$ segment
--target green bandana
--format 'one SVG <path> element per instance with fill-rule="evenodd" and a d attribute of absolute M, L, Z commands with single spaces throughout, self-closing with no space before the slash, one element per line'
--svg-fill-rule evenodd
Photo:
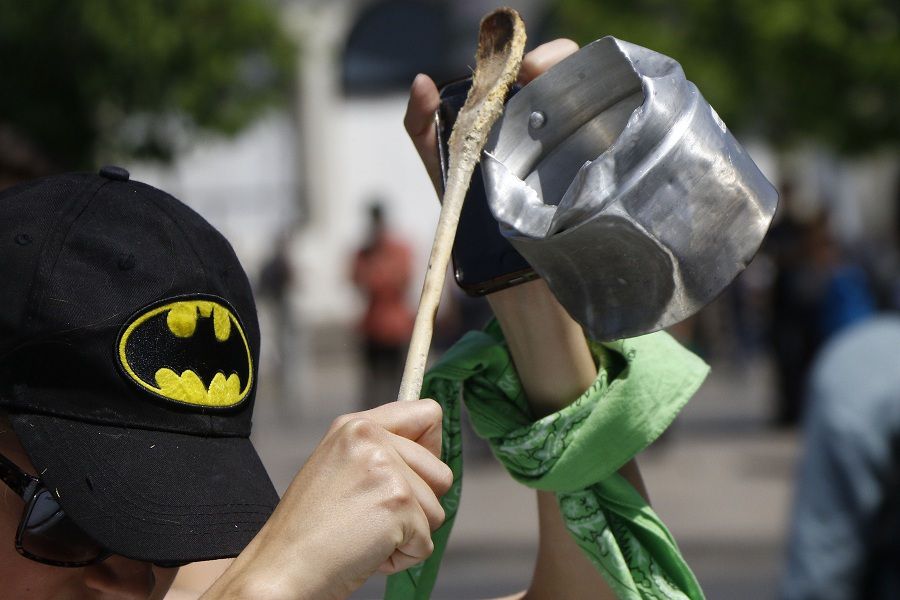
<path fill-rule="evenodd" d="M 638 492 L 616 472 L 664 431 L 704 380 L 709 367 L 663 332 L 609 343 L 589 343 L 600 373 L 591 387 L 568 407 L 535 422 L 498 325 L 493 321 L 484 332 L 468 332 L 425 376 L 422 396 L 436 399 L 444 408 L 442 457 L 454 473 L 454 485 L 441 501 L 447 520 L 433 535 L 435 549 L 431 557 L 423 563 L 388 578 L 386 596 L 387 600 L 425 600 L 430 597 L 458 506 L 461 490 L 462 464 L 459 399 L 462 394 L 477 433 L 489 441 L 495 455 L 514 478 L 529 487 L 555 492 L 568 530 L 620 599 L 703 599 L 703 593 L 665 526 Z"/>

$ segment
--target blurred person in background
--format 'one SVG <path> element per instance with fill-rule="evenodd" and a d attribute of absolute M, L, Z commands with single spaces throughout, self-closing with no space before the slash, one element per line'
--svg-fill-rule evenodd
<path fill-rule="evenodd" d="M 0 123 L 0 191 L 19 183 L 49 174 L 52 170 L 49 163 L 30 142 L 7 126 Z"/>
<path fill-rule="evenodd" d="M 807 221 L 800 221 L 792 212 L 794 190 L 791 182 L 785 182 L 781 190 L 780 220 L 772 227 L 765 244 L 765 251 L 770 255 L 775 266 L 775 279 L 772 290 L 770 334 L 778 385 L 775 422 L 781 426 L 795 426 L 802 420 L 807 396 L 807 382 L 812 361 L 823 344 L 843 329 L 869 317 L 875 312 L 875 298 L 866 272 L 849 252 L 838 241 L 832 231 L 829 213 L 820 211 Z"/>
<path fill-rule="evenodd" d="M 875 299 L 867 274 L 860 264 L 843 248 L 831 231 L 828 217 L 823 212 L 812 222 L 807 233 L 807 251 L 816 274 L 817 279 L 821 281 L 821 291 L 816 312 L 816 326 L 814 332 L 815 347 L 818 348 L 842 330 L 873 315 L 876 309 Z"/>
<path fill-rule="evenodd" d="M 303 333 L 297 331 L 291 309 L 290 294 L 297 282 L 295 270 L 290 257 L 291 233 L 287 231 L 278 236 L 268 257 L 261 268 L 257 288 L 261 307 L 266 307 L 272 322 L 268 330 L 272 338 L 264 348 L 274 350 L 267 361 L 269 369 L 278 385 L 274 395 L 281 400 L 283 416 L 290 416 L 291 412 L 289 402 L 299 391 L 292 388 L 290 375 L 293 369 L 300 368 L 303 358 L 295 353 L 296 341 Z"/>
<path fill-rule="evenodd" d="M 412 272 L 412 252 L 409 245 L 392 233 L 387 226 L 383 202 L 375 200 L 369 206 L 369 222 L 368 241 L 356 252 L 352 267 L 352 281 L 366 297 L 367 305 L 360 327 L 363 338 L 363 354 L 365 370 L 362 406 L 368 408 L 395 400 L 413 327 L 414 313 L 407 300 Z"/>
<path fill-rule="evenodd" d="M 779 594 L 782 600 L 884 600 L 900 598 L 900 424 L 900 318 L 895 314 L 875 317 L 844 330 L 826 345 L 812 367 L 809 389 L 808 413 L 804 425 L 805 440 L 797 477 L 793 514 L 789 533 L 787 563 Z"/>
<path fill-rule="evenodd" d="M 809 239 L 811 227 L 794 216 L 794 185 L 790 182 L 783 182 L 780 191 L 780 199 L 776 220 L 766 237 L 762 251 L 771 256 L 775 271 L 771 300 L 771 319 L 769 330 L 776 372 L 777 390 L 775 414 L 775 424 L 781 426 L 795 426 L 800 419 L 806 375 L 817 345 L 817 329 L 818 299 L 821 294 L 821 285 L 811 261 Z"/>
<path fill-rule="evenodd" d="M 842 258 L 837 245 L 820 223 L 814 251 L 817 263 L 830 273 L 822 301 L 820 334 L 827 341 L 813 363 L 809 379 L 803 448 L 797 474 L 786 567 L 779 592 L 782 600 L 820 600 L 891 599 L 900 597 L 900 407 L 900 319 L 895 310 L 875 315 L 875 301 L 864 272 L 856 263 Z"/>
<path fill-rule="evenodd" d="M 873 244 L 867 244 L 866 249 L 867 265 L 870 266 L 879 307 L 893 311 L 900 311 L 900 178 L 894 182 L 894 199 L 892 209 L 892 230 L 887 240 L 873 240 Z"/>

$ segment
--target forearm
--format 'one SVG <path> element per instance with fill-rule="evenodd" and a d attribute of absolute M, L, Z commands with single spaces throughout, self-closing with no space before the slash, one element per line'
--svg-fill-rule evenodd
<path fill-rule="evenodd" d="M 544 416 L 565 407 L 593 383 L 597 370 L 580 326 L 570 317 L 552 294 L 543 280 L 537 280 L 488 295 L 488 301 L 502 329 L 519 376 L 536 416 Z"/>
<path fill-rule="evenodd" d="M 506 338 L 513 361 L 535 415 L 541 417 L 565 407 L 584 392 L 596 378 L 597 370 L 580 325 L 572 319 L 552 294 L 542 279 L 489 295 L 488 299 Z M 535 572 L 527 596 L 532 599 L 551 598 L 614 598 L 613 593 L 567 531 L 554 494 L 549 492 L 538 492 L 540 542 Z M 646 498 L 646 492 L 636 463 L 632 461 L 621 468 L 620 473 Z"/>
<path fill-rule="evenodd" d="M 264 542 L 265 531 L 259 539 L 254 539 L 245 551 L 230 564 L 228 568 L 204 594 L 200 600 L 242 600 L 250 598 L 261 600 L 311 600 L 325 596 L 317 595 L 324 590 L 312 578 L 300 575 L 310 570 L 302 568 L 300 560 L 293 561 L 286 568 L 267 563 L 264 557 L 258 556 L 260 547 Z"/>
<path fill-rule="evenodd" d="M 488 295 L 489 303 L 502 329 L 518 374 L 535 415 L 544 416 L 567 406 L 591 386 L 597 375 L 597 369 L 580 325 L 573 320 L 553 295 L 542 279 Z M 636 461 L 631 461 L 622 467 L 619 471 L 644 497 L 648 498 Z"/>

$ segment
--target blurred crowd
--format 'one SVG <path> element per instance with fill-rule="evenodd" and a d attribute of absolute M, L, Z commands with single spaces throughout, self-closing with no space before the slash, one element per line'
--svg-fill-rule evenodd
<path fill-rule="evenodd" d="M 740 367 L 751 360 L 763 359 L 770 363 L 776 374 L 776 384 L 771 401 L 772 425 L 792 427 L 800 424 L 808 397 L 809 371 L 815 359 L 829 341 L 845 330 L 880 313 L 900 310 L 900 220 L 895 223 L 890 236 L 843 240 L 835 233 L 835 214 L 823 205 L 812 211 L 797 211 L 795 186 L 789 179 L 780 184 L 778 211 L 761 249 L 747 269 L 718 300 L 690 320 L 673 328 L 675 334 L 713 363 Z M 895 203 L 889 214 L 900 215 L 900 201 L 886 192 L 885 203 Z"/>

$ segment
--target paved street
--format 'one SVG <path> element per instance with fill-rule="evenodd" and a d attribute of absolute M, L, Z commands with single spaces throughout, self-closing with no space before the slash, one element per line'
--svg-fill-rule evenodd
<path fill-rule="evenodd" d="M 742 370 L 714 368 L 713 373 L 667 435 L 638 459 L 655 508 L 674 534 L 710 599 L 749 600 L 773 598 L 781 561 L 797 436 L 765 428 L 770 384 L 766 365 L 753 363 Z M 512 481 L 492 459 L 485 460 L 471 439 L 466 452 L 465 482 L 460 511 L 433 598 L 451 600 L 493 597 L 523 589 L 529 578 L 536 542 L 536 510 L 533 493 Z M 289 406 L 276 402 L 272 387 L 262 387 L 255 428 L 254 441 L 280 492 L 285 489 L 334 416 L 355 409 L 358 365 L 350 337 L 337 335 L 311 349 L 314 359 L 303 372 L 303 395 Z M 224 567 L 222 562 L 186 568 L 170 600 L 196 598 L 197 592 Z M 376 577 L 353 597 L 361 599 L 380 598 L 384 580 Z"/>

